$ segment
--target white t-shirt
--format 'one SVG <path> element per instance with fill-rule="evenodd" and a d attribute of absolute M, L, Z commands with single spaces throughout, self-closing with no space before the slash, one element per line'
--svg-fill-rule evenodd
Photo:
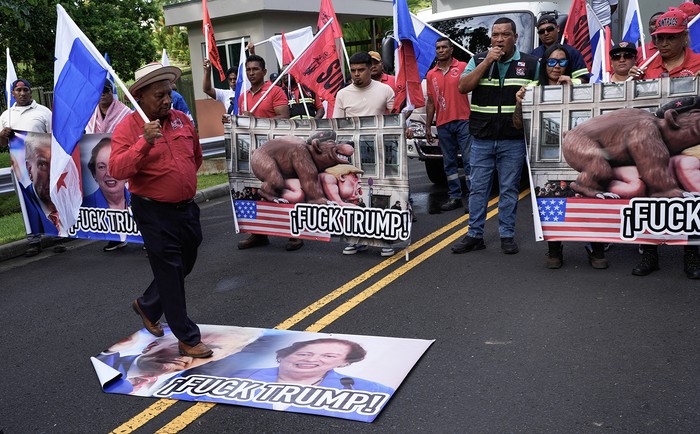
<path fill-rule="evenodd" d="M 352 84 L 338 91 L 335 102 L 333 117 L 338 118 L 358 116 L 369 116 L 382 115 L 392 110 L 394 102 L 394 90 L 389 86 L 373 79 L 368 86 L 361 88 Z"/>
<path fill-rule="evenodd" d="M 232 102 L 231 98 L 235 98 L 235 92 L 229 88 L 230 89 L 222 89 L 214 88 L 216 95 L 216 100 L 222 102 L 225 106 L 227 113 Z"/>
<path fill-rule="evenodd" d="M 0 116 L 0 129 L 9 127 L 15 130 L 31 132 L 51 132 L 51 124 L 52 114 L 50 110 L 44 106 L 40 105 L 33 100 L 28 106 L 19 106 L 15 103 L 12 107 L 4 112 Z M 10 110 L 12 111 L 11 120 L 10 126 L 10 118 L 9 114 Z"/>

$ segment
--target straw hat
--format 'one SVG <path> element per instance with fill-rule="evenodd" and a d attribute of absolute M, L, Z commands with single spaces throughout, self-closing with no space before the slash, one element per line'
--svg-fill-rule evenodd
<path fill-rule="evenodd" d="M 164 66 L 158 62 L 152 62 L 138 69 L 135 73 L 135 82 L 129 87 L 129 91 L 132 95 L 140 89 L 150 84 L 160 81 L 167 80 L 173 83 L 180 77 L 182 72 L 179 68 L 172 66 Z"/>

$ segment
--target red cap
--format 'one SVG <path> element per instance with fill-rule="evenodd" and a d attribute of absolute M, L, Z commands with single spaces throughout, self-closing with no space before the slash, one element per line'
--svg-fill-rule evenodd
<path fill-rule="evenodd" d="M 685 2 L 678 6 L 678 9 L 682 11 L 687 14 L 689 20 L 696 16 L 696 15 L 700 14 L 700 5 L 698 5 L 692 2 Z"/>
<path fill-rule="evenodd" d="M 675 8 L 670 8 L 670 10 L 659 17 L 656 24 L 657 30 L 651 35 L 664 34 L 676 34 L 687 30 L 688 16 L 682 10 Z"/>

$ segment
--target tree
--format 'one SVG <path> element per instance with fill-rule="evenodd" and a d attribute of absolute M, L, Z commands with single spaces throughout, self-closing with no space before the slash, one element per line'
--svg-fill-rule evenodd
<path fill-rule="evenodd" d="M 134 71 L 145 63 L 154 60 L 157 54 L 155 46 L 151 38 L 153 24 L 162 16 L 162 9 L 149 0 L 74 0 L 70 2 L 61 2 L 69 15 L 100 51 L 109 53 L 114 69 L 121 78 L 126 81 L 132 78 Z M 0 42 L 3 46 L 10 47 L 11 53 L 18 75 L 28 79 L 36 86 L 52 88 L 56 19 L 56 4 L 59 0 L 26 0 L 22 2 L 11 0 L 0 0 L 0 16 L 3 20 L 0 29 Z M 0 62 L 0 77 L 5 77 L 5 62 Z"/>

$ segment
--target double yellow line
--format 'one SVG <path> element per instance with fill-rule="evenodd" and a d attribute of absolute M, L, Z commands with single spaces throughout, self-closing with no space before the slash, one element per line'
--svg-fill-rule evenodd
<path fill-rule="evenodd" d="M 317 333 L 373 295 L 427 259 L 465 235 L 468 229 L 466 226 L 449 235 L 439 242 L 401 266 L 342 304 L 304 330 Z M 397 262 L 404 259 L 404 255 L 396 254 L 338 288 L 295 314 L 276 326 L 275 329 L 287 330 L 369 279 Z M 113 430 L 113 434 L 130 434 L 156 417 L 178 401 L 170 399 L 160 399 L 142 412 Z M 216 405 L 215 403 L 197 402 L 156 432 L 158 434 L 170 434 L 179 432 Z M 413 252 L 455 228 L 467 222 L 468 214 L 460 217 L 430 234 L 409 247 L 409 253 Z M 489 219 L 498 213 L 497 207 L 488 212 L 486 218 Z M 497 197 L 488 202 L 488 208 L 492 207 L 499 201 Z M 529 189 L 520 193 L 519 200 L 529 194 Z"/>

